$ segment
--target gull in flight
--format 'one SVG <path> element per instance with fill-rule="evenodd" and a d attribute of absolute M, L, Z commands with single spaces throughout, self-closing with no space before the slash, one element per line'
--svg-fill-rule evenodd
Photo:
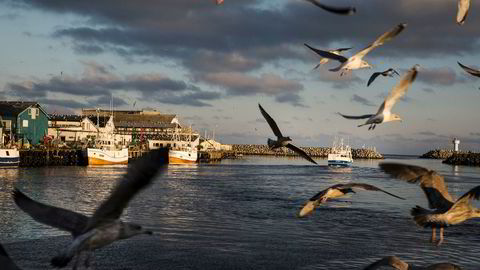
<path fill-rule="evenodd" d="M 309 200 L 302 208 L 298 214 L 298 217 L 304 217 L 312 213 L 316 207 L 330 199 L 341 197 L 349 193 L 357 193 L 352 189 L 358 189 L 370 191 L 380 191 L 397 198 L 404 200 L 404 198 L 402 198 L 372 185 L 360 183 L 351 183 L 347 184 L 337 184 L 330 187 L 319 192 L 311 198 Z"/>
<path fill-rule="evenodd" d="M 304 158 L 312 163 L 317 164 L 308 154 L 301 149 L 291 144 L 292 139 L 289 137 L 284 137 L 278 127 L 275 121 L 271 117 L 263 108 L 260 104 L 258 104 L 261 112 L 263 116 L 264 117 L 271 128 L 275 136 L 276 135 L 277 136 L 277 140 L 273 140 L 269 138 L 267 141 L 267 143 L 270 149 L 276 149 L 282 147 L 286 147 L 295 152 Z"/>
<path fill-rule="evenodd" d="M 352 48 L 337 48 L 339 49 L 329 50 L 328 51 L 328 52 L 333 54 L 340 55 L 344 51 L 351 49 Z M 323 57 L 322 57 L 319 62 L 313 69 L 317 69 L 320 65 L 326 64 L 331 59 Z M 317 49 L 312 47 L 305 43 L 303 44 L 310 49 L 318 54 L 320 50 Z"/>
<path fill-rule="evenodd" d="M 356 13 L 356 11 L 355 7 L 334 7 L 326 5 L 321 3 L 317 0 L 305 0 L 315 5 L 316 6 L 321 8 L 329 12 L 334 13 L 340 15 L 352 15 Z"/>
<path fill-rule="evenodd" d="M 381 259 L 364 268 L 364 270 L 375 270 L 380 268 L 383 266 L 390 266 L 398 270 L 460 270 L 463 269 L 454 264 L 448 263 L 439 263 L 435 264 L 425 267 L 419 267 L 411 266 L 397 257 L 395 256 L 389 256 Z"/>
<path fill-rule="evenodd" d="M 20 269 L 13 261 L 9 256 L 8 254 L 2 245 L 0 243 L 0 266 L 2 270 L 20 270 Z"/>
<path fill-rule="evenodd" d="M 475 69 L 468 67 L 464 65 L 459 62 L 457 62 L 460 66 L 463 69 L 468 73 L 474 76 L 479 77 L 480 77 L 480 70 Z"/>
<path fill-rule="evenodd" d="M 393 77 L 396 73 L 396 75 L 400 76 L 400 75 L 397 71 L 392 68 L 390 68 L 382 72 L 376 72 L 372 74 L 368 81 L 367 86 L 367 87 L 380 75 L 384 76 L 384 77 L 388 76 L 389 77 Z"/>
<path fill-rule="evenodd" d="M 456 20 L 459 25 L 463 25 L 465 21 L 468 14 L 469 9 L 470 5 L 470 0 L 458 0 L 458 7 L 457 16 Z"/>
<path fill-rule="evenodd" d="M 346 71 L 364 68 L 371 68 L 372 66 L 362 58 L 366 55 L 372 50 L 377 47 L 382 45 L 396 36 L 404 30 L 407 24 L 399 24 L 389 31 L 384 33 L 379 37 L 371 44 L 362 50 L 358 52 L 349 58 L 326 51 L 320 50 L 315 50 L 316 53 L 323 57 L 339 61 L 341 64 L 337 67 L 329 70 L 332 71 L 338 71 L 342 70 L 341 77 Z"/>
<path fill-rule="evenodd" d="M 118 183 L 109 196 L 95 211 L 91 217 L 65 209 L 48 205 L 35 201 L 27 196 L 17 189 L 13 190 L 13 197 L 16 205 L 38 222 L 72 233 L 73 240 L 69 246 L 57 256 L 50 261 L 52 265 L 59 268 L 64 267 L 76 256 L 76 258 L 73 269 L 77 269 L 82 252 L 88 254 L 83 264 L 88 268 L 90 264 L 91 251 L 100 248 L 121 239 L 126 239 L 139 234 L 152 234 L 152 232 L 135 223 L 124 222 L 119 219 L 123 211 L 127 206 L 130 200 L 142 189 L 150 184 L 166 160 L 165 149 L 158 149 L 150 152 L 133 163 L 129 165 L 126 175 Z"/>
<path fill-rule="evenodd" d="M 380 169 L 393 177 L 404 180 L 410 183 L 419 183 L 426 196 L 431 210 L 418 206 L 412 208 L 411 213 L 415 222 L 420 226 L 425 227 L 432 227 L 432 232 L 431 243 L 435 242 L 436 238 L 436 228 L 440 226 L 440 239 L 437 243 L 437 246 L 442 244 L 444 239 L 443 235 L 444 227 L 461 223 L 468 219 L 480 217 L 480 209 L 475 208 L 472 204 L 473 200 L 479 200 L 480 196 L 480 185 L 473 188 L 455 201 L 449 193 L 443 177 L 432 170 L 417 166 L 393 163 L 380 163 Z"/>
<path fill-rule="evenodd" d="M 415 79 L 417 75 L 418 64 L 411 68 L 404 77 L 400 81 L 391 91 L 379 108 L 376 114 L 370 114 L 358 116 L 351 116 L 338 113 L 343 117 L 347 119 L 369 119 L 363 124 L 357 126 L 360 127 L 366 125 L 370 125 L 369 130 L 373 130 L 377 124 L 394 121 L 401 121 L 402 119 L 396 114 L 391 113 L 391 110 L 395 104 L 400 98 L 404 96 L 408 89 Z"/>

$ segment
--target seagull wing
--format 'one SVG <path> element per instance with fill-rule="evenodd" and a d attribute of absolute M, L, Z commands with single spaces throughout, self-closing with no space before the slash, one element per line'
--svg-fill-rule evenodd
<path fill-rule="evenodd" d="M 308 154 L 301 149 L 295 146 L 294 145 L 289 143 L 285 147 L 289 148 L 290 149 L 298 154 L 304 158 L 312 163 L 319 165 L 308 155 Z"/>
<path fill-rule="evenodd" d="M 459 62 L 457 62 L 460 66 L 461 67 L 468 73 L 474 76 L 479 77 L 480 77 L 480 70 L 478 70 L 468 67 L 464 65 Z"/>
<path fill-rule="evenodd" d="M 349 48 L 339 48 L 333 51 L 340 53 L 344 51 L 346 51 L 352 49 L 351 47 Z"/>
<path fill-rule="evenodd" d="M 383 73 L 380 72 L 376 72 L 372 74 L 368 81 L 367 86 L 367 87 L 381 74 Z"/>
<path fill-rule="evenodd" d="M 271 128 L 273 132 L 278 138 L 282 138 L 283 136 L 276 123 L 273 119 L 263 108 L 259 103 L 259 108 L 263 116 Z"/>
<path fill-rule="evenodd" d="M 378 269 L 383 266 L 389 266 L 393 267 L 397 269 L 406 269 L 408 268 L 408 264 L 398 258 L 399 257 L 393 256 L 389 256 L 381 259 L 371 264 L 365 268 L 363 269 L 366 270 L 374 270 Z"/>
<path fill-rule="evenodd" d="M 379 163 L 380 169 L 394 177 L 400 179 L 405 180 L 410 183 L 419 183 L 427 198 L 428 199 L 430 208 L 435 209 L 449 209 L 453 204 L 453 199 L 449 193 L 443 177 L 439 175 L 434 171 L 431 171 L 425 168 L 417 166 L 394 163 Z"/>
<path fill-rule="evenodd" d="M 385 193 L 389 195 L 400 199 L 405 200 L 404 198 L 398 196 L 381 189 L 375 186 L 367 184 L 361 183 L 348 183 L 350 184 L 345 184 L 344 183 L 343 188 L 356 188 L 365 190 L 370 191 L 380 191 Z"/>
<path fill-rule="evenodd" d="M 465 21 L 468 14 L 469 9 L 470 5 L 470 0 L 458 0 L 458 7 L 457 16 L 456 20 L 459 25 L 463 25 Z"/>
<path fill-rule="evenodd" d="M 453 205 L 449 211 L 456 212 L 457 207 L 458 208 L 468 209 L 471 204 L 473 200 L 479 200 L 480 198 L 480 186 L 476 186 L 467 192 L 458 199 Z"/>
<path fill-rule="evenodd" d="M 391 111 L 392 108 L 399 99 L 404 96 L 408 89 L 415 79 L 418 73 L 417 68 L 417 66 L 412 67 L 407 73 L 400 81 L 391 91 L 387 97 L 385 98 L 384 105 L 384 111 Z"/>
<path fill-rule="evenodd" d="M 345 114 L 338 113 L 338 114 L 347 119 L 364 119 L 369 118 L 375 115 L 372 114 L 369 114 L 365 115 L 357 116 L 343 115 Z"/>
<path fill-rule="evenodd" d="M 66 231 L 71 232 L 74 237 L 81 234 L 87 225 L 89 218 L 82 214 L 65 209 L 44 204 L 33 200 L 24 194 L 19 190 L 15 188 L 13 192 L 13 198 L 17 206 L 38 222 L 60 229 Z"/>
<path fill-rule="evenodd" d="M 346 62 L 348 60 L 346 57 L 333 53 L 326 51 L 320 50 L 312 47 L 305 43 L 304 44 L 304 45 L 322 57 L 331 59 L 336 60 L 342 63 Z"/>
<path fill-rule="evenodd" d="M 129 164 L 126 175 L 118 183 L 107 199 L 98 207 L 90 220 L 85 231 L 87 231 L 106 221 L 118 219 L 132 198 L 142 189 L 149 185 L 163 166 L 161 164 L 165 164 L 168 153 L 166 149 L 161 148 L 156 150 L 151 151 L 133 163 Z"/>
<path fill-rule="evenodd" d="M 0 265 L 2 268 L 0 269 L 7 270 L 20 270 L 20 269 L 11 259 L 6 251 L 0 243 Z"/>
<path fill-rule="evenodd" d="M 305 0 L 315 5 L 316 6 L 321 8 L 327 11 L 340 15 L 351 15 L 355 13 L 356 11 L 357 10 L 353 7 L 336 7 L 328 6 L 319 2 L 316 0 Z"/>
<path fill-rule="evenodd" d="M 400 24 L 391 29 L 390 31 L 386 32 L 379 37 L 371 44 L 365 48 L 354 55 L 355 57 L 362 58 L 372 50 L 377 47 L 382 45 L 386 42 L 392 39 L 405 29 L 406 25 L 407 24 Z"/>

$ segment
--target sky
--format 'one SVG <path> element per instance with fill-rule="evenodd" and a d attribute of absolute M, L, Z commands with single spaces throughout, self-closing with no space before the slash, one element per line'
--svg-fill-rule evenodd
<path fill-rule="evenodd" d="M 263 144 L 274 135 L 258 110 L 259 102 L 276 121 L 284 135 L 289 135 L 297 146 L 330 146 L 335 136 L 343 137 L 355 148 L 375 146 L 382 154 L 420 154 L 435 148 L 452 148 L 452 138 L 460 138 L 460 150 L 480 151 L 480 79 L 467 74 L 458 66 L 457 61 L 471 67 L 480 67 L 479 39 L 480 35 L 480 4 L 473 1 L 465 25 L 455 24 L 457 0 L 325 0 L 321 2 L 338 6 L 356 6 L 357 13 L 351 16 L 341 16 L 329 13 L 303 0 L 227 0 L 221 5 L 215 5 L 213 0 L 36 0 L 0 0 L 0 96 L 2 100 L 38 101 L 49 113 L 79 113 L 82 108 L 108 107 L 112 98 L 116 109 L 155 109 L 161 112 L 177 114 L 183 125 L 191 125 L 199 132 L 229 144 L 240 143 Z M 366 83 L 373 72 L 394 68 L 402 75 L 415 64 L 420 64 L 419 74 L 402 101 L 398 102 L 392 110 L 403 118 L 403 122 L 384 123 L 369 131 L 368 126 L 356 127 L 363 122 L 345 119 L 336 114 L 361 115 L 375 113 L 385 97 L 401 77 L 379 77 L 367 88 Z M 406 29 L 392 40 L 370 52 L 364 59 L 375 67 L 343 76 L 327 70 L 339 65 L 333 61 L 315 70 L 319 57 L 305 47 L 304 43 L 320 49 L 353 48 L 343 54 L 348 57 L 367 46 L 379 36 L 400 23 L 407 23 Z"/>

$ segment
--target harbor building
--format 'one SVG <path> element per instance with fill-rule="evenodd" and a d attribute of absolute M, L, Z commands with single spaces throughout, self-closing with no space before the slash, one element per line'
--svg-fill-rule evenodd
<path fill-rule="evenodd" d="M 21 140 L 25 143 L 36 144 L 43 143 L 44 136 L 48 134 L 48 115 L 37 102 L 13 101 L 0 101 L 0 113 L 4 134 L 15 141 Z"/>

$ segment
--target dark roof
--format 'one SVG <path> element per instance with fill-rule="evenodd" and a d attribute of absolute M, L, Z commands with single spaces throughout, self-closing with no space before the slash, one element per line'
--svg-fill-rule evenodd
<path fill-rule="evenodd" d="M 134 128 L 132 127 L 139 128 L 173 128 L 177 125 L 174 122 L 172 125 L 172 120 L 177 116 L 174 114 L 146 115 L 131 115 L 126 114 L 122 115 L 114 115 L 114 124 L 116 128 Z"/>
<path fill-rule="evenodd" d="M 16 116 L 20 113 L 26 109 L 31 106 L 34 106 L 38 104 L 37 102 L 33 102 L 15 101 L 0 101 L 0 115 Z"/>
<path fill-rule="evenodd" d="M 99 127 L 105 127 L 107 123 L 110 118 L 110 116 L 100 116 L 99 115 L 98 120 Z M 87 116 L 88 119 L 96 125 L 97 125 L 97 116 Z"/>
<path fill-rule="evenodd" d="M 80 122 L 83 118 L 83 116 L 77 115 L 67 115 L 53 114 L 49 114 L 49 120 L 52 121 L 63 121 Z"/>

